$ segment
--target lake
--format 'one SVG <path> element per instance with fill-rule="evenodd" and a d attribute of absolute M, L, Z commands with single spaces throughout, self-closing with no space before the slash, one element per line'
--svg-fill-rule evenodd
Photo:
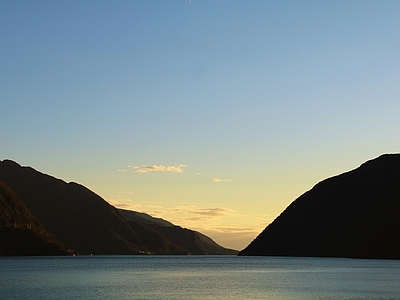
<path fill-rule="evenodd" d="M 390 260 L 372 260 L 325 258 L 262 257 L 207 256 L 78 256 L 74 257 L 28 257 L 0 258 L 0 299 L 216 299 L 400 299 L 400 261 Z"/>

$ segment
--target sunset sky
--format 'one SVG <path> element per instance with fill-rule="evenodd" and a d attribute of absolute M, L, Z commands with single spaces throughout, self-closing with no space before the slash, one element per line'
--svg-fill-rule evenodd
<path fill-rule="evenodd" d="M 400 152 L 400 1 L 238 1 L 230 0 L 54 1 L 2 0 L 0 4 L 0 73 L 1 129 L 0 160 L 11 159 L 62 179 L 83 184 L 117 207 L 141 211 L 208 235 L 221 245 L 241 250 L 250 242 L 294 200 L 321 180 L 355 168 L 365 161 L 386 153 Z"/>

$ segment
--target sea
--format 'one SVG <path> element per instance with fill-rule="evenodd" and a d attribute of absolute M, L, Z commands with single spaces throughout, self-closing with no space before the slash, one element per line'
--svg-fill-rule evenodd
<path fill-rule="evenodd" d="M 400 260 L 383 260 L 323 258 L 273 257 L 203 256 L 76 256 L 74 257 L 0 257 L 0 299 L 166 299 L 348 299 L 400 299 Z"/>

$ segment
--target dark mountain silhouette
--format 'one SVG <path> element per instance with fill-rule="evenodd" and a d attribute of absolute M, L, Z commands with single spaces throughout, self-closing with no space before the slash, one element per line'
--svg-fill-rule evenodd
<path fill-rule="evenodd" d="M 189 252 L 173 244 L 160 234 L 135 222 L 130 222 L 116 209 L 99 196 L 83 186 L 76 183 L 68 183 L 37 171 L 30 167 L 22 167 L 18 164 L 9 160 L 5 160 L 0 163 L 0 178 L 17 193 L 26 206 L 50 233 L 59 240 L 66 243 L 80 254 L 136 254 L 147 253 L 170 254 L 187 254 Z"/>
<path fill-rule="evenodd" d="M 202 254 L 225 255 L 236 255 L 238 251 L 222 247 L 210 238 L 204 235 L 199 232 L 177 226 L 167 221 L 160 218 L 154 218 L 148 214 L 140 213 L 134 211 L 124 210 L 119 210 L 129 219 L 136 221 L 136 222 L 144 224 L 160 233 L 173 243 L 187 250 L 192 254 Z"/>
<path fill-rule="evenodd" d="M 0 180 L 2 180 L 16 192 L 25 205 L 40 222 L 47 231 L 57 239 L 63 242 L 80 254 L 191 254 L 189 250 L 174 243 L 161 233 L 147 224 L 145 221 L 141 222 L 125 217 L 122 212 L 108 203 L 99 196 L 83 186 L 76 183 L 67 183 L 61 180 L 37 171 L 30 167 L 22 167 L 15 162 L 8 160 L 0 161 Z M 142 219 L 146 219 L 143 214 Z M 201 254 L 209 254 L 205 252 Z"/>
<path fill-rule="evenodd" d="M 252 243 L 239 253 L 239 255 L 313 256 L 332 257 L 373 258 L 400 259 L 400 154 L 386 154 L 365 163 L 356 169 L 325 180 L 317 184 L 309 191 L 303 194 L 288 206 L 284 212 L 269 225 L 264 230 Z"/>
<path fill-rule="evenodd" d="M 9 255 L 61 255 L 74 254 L 68 249 L 65 244 L 59 242 L 49 235 L 39 221 L 35 218 L 18 197 L 16 193 L 4 183 L 0 180 L 0 256 Z"/>
<path fill-rule="evenodd" d="M 199 232 L 177 226 L 169 227 L 162 227 L 152 226 L 154 228 L 165 236 L 174 243 L 188 249 L 191 253 L 196 254 L 203 254 L 226 255 L 236 255 L 238 251 L 230 249 L 224 248 L 219 245 L 214 241 L 210 238 L 204 235 Z"/>

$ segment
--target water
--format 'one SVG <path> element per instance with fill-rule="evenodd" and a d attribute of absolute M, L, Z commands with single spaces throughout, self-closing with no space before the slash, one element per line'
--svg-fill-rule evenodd
<path fill-rule="evenodd" d="M 400 299 L 400 261 L 386 260 L 372 260 L 317 258 L 251 257 L 219 256 L 80 256 L 76 257 L 34 257 L 0 258 L 0 299 L 156 299 Z"/>

